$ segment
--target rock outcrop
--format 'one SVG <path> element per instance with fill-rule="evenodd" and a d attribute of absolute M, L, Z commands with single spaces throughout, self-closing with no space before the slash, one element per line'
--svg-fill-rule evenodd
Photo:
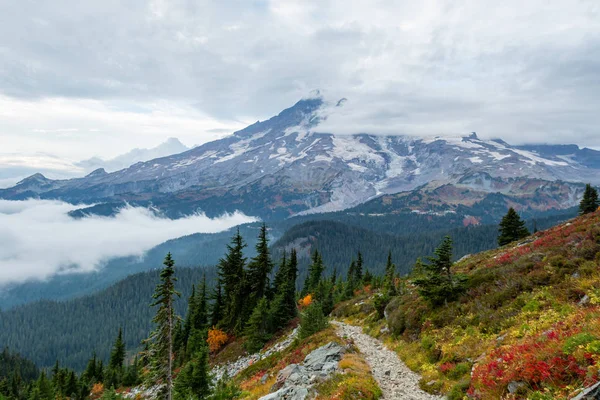
<path fill-rule="evenodd" d="M 339 362 L 346 349 L 335 342 L 331 342 L 315 350 L 308 354 L 301 365 L 293 364 L 289 365 L 280 371 L 277 376 L 276 382 L 271 389 L 273 391 L 268 395 L 264 396 L 259 400 L 303 400 L 307 398 L 312 387 L 318 382 L 325 380 L 337 370 Z"/>

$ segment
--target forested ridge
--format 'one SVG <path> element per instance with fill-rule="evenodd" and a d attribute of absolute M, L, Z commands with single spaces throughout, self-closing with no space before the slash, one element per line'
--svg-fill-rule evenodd
<path fill-rule="evenodd" d="M 119 328 L 123 327 L 124 339 L 129 349 L 138 348 L 151 325 L 148 305 L 153 283 L 158 275 L 158 269 L 133 275 L 104 290 L 91 295 L 65 301 L 39 301 L 0 312 L 0 346 L 7 346 L 33 360 L 38 366 L 49 367 L 58 359 L 65 365 L 80 370 L 84 368 L 91 352 L 96 351 L 99 359 L 108 360 L 109 346 Z M 403 275 L 410 272 L 416 259 L 424 254 L 430 254 L 445 235 L 453 236 L 456 257 L 496 247 L 498 227 L 494 225 L 477 226 L 403 236 L 380 233 L 333 221 L 309 221 L 292 227 L 282 238 L 272 245 L 274 260 L 280 259 L 282 247 L 298 246 L 298 279 L 296 289 L 300 289 L 307 275 L 312 251 L 318 250 L 322 258 L 326 273 L 346 274 L 351 260 L 356 257 L 356 251 L 360 250 L 364 260 L 364 268 L 374 274 L 382 274 L 387 263 L 388 250 L 392 253 L 398 272 Z M 215 268 L 178 268 L 178 290 L 182 291 L 183 299 L 190 295 L 192 284 L 198 284 L 205 270 L 209 286 L 215 281 Z M 244 239 L 249 236 L 249 244 L 244 251 L 248 257 L 254 257 L 257 228 L 248 226 Z M 538 229 L 543 229 L 554 225 L 566 216 L 560 215 L 537 220 Z M 298 238 L 309 238 L 310 246 L 294 244 Z M 184 313 L 184 301 L 180 299 L 176 301 L 177 312 Z M 223 248 L 213 250 L 222 253 L 227 249 Z M 533 230 L 532 221 L 527 224 Z"/>

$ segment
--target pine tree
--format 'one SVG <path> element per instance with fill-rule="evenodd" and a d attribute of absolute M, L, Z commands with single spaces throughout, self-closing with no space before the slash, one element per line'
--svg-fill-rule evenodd
<path fill-rule="evenodd" d="M 289 263 L 286 259 L 285 253 L 279 270 L 278 271 L 275 281 L 280 283 L 276 285 L 277 289 L 274 299 L 271 304 L 270 311 L 270 332 L 273 333 L 286 326 L 288 322 L 296 316 L 297 308 L 295 298 L 295 285 L 297 270 L 297 258 L 295 249 L 293 249 L 290 258 Z"/>
<path fill-rule="evenodd" d="M 123 378 L 123 382 L 122 382 L 125 387 L 132 387 L 140 383 L 139 372 L 139 367 L 140 365 L 138 357 L 136 356 L 132 364 L 127 367 L 127 370 Z"/>
<path fill-rule="evenodd" d="M 268 301 L 264 296 L 258 303 L 254 309 L 248 321 L 245 332 L 247 338 L 244 344 L 245 347 L 248 352 L 253 353 L 261 350 L 270 337 L 269 333 L 270 329 L 269 324 L 270 319 Z"/>
<path fill-rule="evenodd" d="M 587 184 L 585 189 L 584 194 L 579 206 L 579 214 L 582 215 L 590 213 L 596 211 L 600 206 L 600 202 L 597 190 L 589 184 Z"/>
<path fill-rule="evenodd" d="M 269 287 L 269 279 L 268 277 L 271 272 L 273 265 L 271 260 L 268 246 L 267 229 L 266 225 L 263 224 L 260 231 L 256 248 L 257 255 L 252 259 L 248 266 L 248 284 L 252 298 L 251 305 L 255 305 L 260 299 L 266 295 Z"/>
<path fill-rule="evenodd" d="M 524 238 L 530 235 L 530 233 L 526 227 L 524 222 L 515 210 L 511 207 L 500 223 L 498 242 L 499 246 L 503 246 L 510 243 Z"/>
<path fill-rule="evenodd" d="M 452 241 L 450 237 L 446 236 L 440 245 L 434 252 L 435 257 L 428 257 L 430 264 L 422 264 L 418 267 L 421 271 L 412 282 L 418 287 L 419 293 L 433 305 L 438 306 L 454 300 L 465 290 L 463 276 L 454 276 L 451 271 L 452 265 Z"/>
<path fill-rule="evenodd" d="M 173 380 L 173 331 L 177 317 L 174 308 L 174 296 L 181 296 L 175 289 L 175 284 L 176 280 L 174 267 L 175 263 L 170 253 L 168 253 L 163 263 L 165 266 L 160 274 L 161 283 L 157 285 L 153 297 L 154 301 L 151 305 L 152 307 L 159 306 L 153 321 L 156 325 L 155 329 L 147 340 L 149 342 L 150 360 L 148 379 L 150 384 L 155 384 L 159 382 L 164 384 L 164 395 L 167 400 L 172 400 Z"/>
<path fill-rule="evenodd" d="M 312 335 L 317 332 L 318 332 L 327 327 L 328 323 L 327 319 L 324 314 L 320 303 L 316 301 L 308 306 L 301 315 L 301 319 L 299 331 L 298 335 L 301 340 Z"/>
<path fill-rule="evenodd" d="M 192 284 L 192 290 L 191 294 L 188 299 L 186 316 L 185 317 L 185 321 L 183 327 L 182 334 L 182 338 L 183 346 L 186 347 L 190 336 L 195 316 L 194 314 L 197 308 L 196 303 L 197 298 L 196 293 L 196 289 L 194 284 Z"/>
<path fill-rule="evenodd" d="M 99 373 L 97 370 L 97 366 L 98 362 L 96 353 L 94 351 L 91 358 L 88 361 L 86 368 L 82 376 L 86 383 L 91 384 L 98 382 Z"/>
<path fill-rule="evenodd" d="M 285 250 L 284 249 L 281 262 L 274 279 L 274 287 L 275 293 L 276 293 L 280 292 L 279 288 L 287 281 L 287 255 Z"/>
<path fill-rule="evenodd" d="M 201 285 L 200 290 L 197 294 L 197 298 L 195 302 L 196 309 L 193 316 L 193 324 L 192 329 L 203 330 L 207 328 L 208 322 L 208 317 L 206 285 L 206 275 L 203 275 L 203 280 Z"/>
<path fill-rule="evenodd" d="M 118 371 L 122 370 L 125 359 L 126 353 L 126 349 L 125 344 L 123 340 L 122 328 L 120 328 L 117 338 L 114 344 L 110 357 L 109 364 L 109 368 Z"/>
<path fill-rule="evenodd" d="M 223 292 L 224 306 L 222 325 L 227 331 L 231 332 L 237 329 L 241 330 L 244 321 L 241 322 L 243 309 L 247 299 L 247 286 L 245 272 L 246 259 L 243 255 L 243 250 L 246 246 L 241 235 L 238 228 L 237 232 L 233 237 L 230 245 L 227 246 L 228 251 L 225 257 L 219 261 L 218 268 L 219 281 L 222 287 Z"/>
<path fill-rule="evenodd" d="M 392 254 L 390 249 L 388 256 L 385 270 L 384 287 L 384 291 L 387 296 L 392 297 L 396 295 L 396 291 L 394 279 L 395 279 L 395 270 L 396 268 L 392 261 Z"/>
<path fill-rule="evenodd" d="M 325 268 L 323 264 L 322 258 L 319 252 L 316 249 L 313 255 L 311 265 L 309 266 L 308 275 L 305 282 L 304 287 L 302 291 L 302 295 L 304 296 L 310 293 L 314 293 L 321 279 L 323 272 Z"/>
<path fill-rule="evenodd" d="M 354 282 L 358 285 L 361 281 L 362 283 L 363 275 L 363 258 L 361 253 L 359 250 L 357 257 L 357 259 L 355 267 L 355 273 Z"/>
<path fill-rule="evenodd" d="M 344 295 L 345 299 L 349 299 L 353 297 L 356 284 L 355 280 L 356 278 L 356 261 L 352 260 L 349 267 L 348 271 L 347 280 L 345 286 L 345 293 Z"/>
<path fill-rule="evenodd" d="M 223 318 L 224 314 L 224 301 L 223 297 L 221 283 L 218 279 L 211 298 L 213 300 L 211 308 L 210 319 L 210 326 L 217 326 Z"/>
<path fill-rule="evenodd" d="M 110 357 L 107 374 L 106 382 L 106 388 L 115 387 L 115 388 L 119 387 L 122 379 L 123 373 L 123 365 L 125 360 L 126 352 L 125 345 L 123 341 L 122 333 L 122 329 L 120 328 L 117 338 L 113 346 Z"/>
<path fill-rule="evenodd" d="M 296 249 L 292 248 L 290 255 L 290 260 L 287 266 L 287 282 L 288 284 L 285 288 L 285 301 L 288 312 L 290 319 L 294 318 L 297 314 L 296 295 L 296 283 L 298 271 L 297 254 Z"/>
<path fill-rule="evenodd" d="M 175 396 L 175 400 L 201 399 L 205 399 L 211 394 L 210 386 L 211 378 L 209 373 L 208 358 L 208 349 L 205 344 L 194 356 L 193 360 L 188 362 L 178 375 L 174 385 Z"/>

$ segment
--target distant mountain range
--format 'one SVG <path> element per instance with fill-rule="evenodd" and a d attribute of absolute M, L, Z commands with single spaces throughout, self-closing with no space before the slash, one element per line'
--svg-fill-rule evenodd
<path fill-rule="evenodd" d="M 269 120 L 256 123 L 227 137 L 182 152 L 137 163 L 115 172 L 97 169 L 81 179 L 53 180 L 36 173 L 10 189 L 0 190 L 0 198 L 17 200 L 29 198 L 58 199 L 79 203 L 95 203 L 70 213 L 71 217 L 80 218 L 90 214 L 111 215 L 126 203 L 150 207 L 167 217 L 176 218 L 201 210 L 211 217 L 238 210 L 267 221 L 276 251 L 295 245 L 302 248 L 303 258 L 313 249 L 335 243 L 336 254 L 326 254 L 328 268 L 336 267 L 343 273 L 349 255 L 356 250 L 357 239 L 367 234 L 384 249 L 363 249 L 375 269 L 382 268 L 387 248 L 397 248 L 403 271 L 410 270 L 415 255 L 430 250 L 443 235 L 452 231 L 461 237 L 461 252 L 479 251 L 495 244 L 496 223 L 513 206 L 533 225 L 535 219 L 546 226 L 574 215 L 586 182 L 600 184 L 600 152 L 571 145 L 538 145 L 512 146 L 501 140 L 480 140 L 475 133 L 460 137 L 427 137 L 360 135 L 335 135 L 319 131 L 319 125 L 345 102 L 328 103 L 319 96 L 302 100 Z M 30 282 L 5 288 L 0 296 L 0 307 L 9 307 L 42 298 L 65 299 L 97 291 L 130 274 L 159 267 L 165 251 L 173 251 L 180 266 L 213 266 L 224 251 L 232 232 L 213 235 L 195 235 L 170 241 L 154 248 L 142 258 L 123 258 L 110 260 L 101 272 L 86 275 L 60 274 L 45 282 Z M 126 163 L 128 159 L 178 151 L 185 146 L 173 139 L 156 149 L 133 151 L 104 165 Z M 428 245 L 416 250 L 406 250 L 406 239 L 416 234 L 421 235 L 420 242 Z M 243 227 L 252 255 L 255 225 Z M 477 240 L 471 237 L 475 231 L 454 231 L 463 227 L 482 227 Z M 334 231 L 351 232 L 352 238 L 332 235 Z M 88 161 L 86 165 L 101 165 L 102 161 Z"/>
<path fill-rule="evenodd" d="M 480 140 L 475 133 L 462 137 L 428 137 L 360 135 L 335 135 L 319 131 L 319 124 L 345 102 L 329 103 L 319 97 L 302 100 L 269 120 L 256 123 L 225 138 L 205 144 L 185 152 L 138 163 L 113 173 L 97 170 L 83 178 L 64 180 L 50 180 L 39 174 L 29 177 L 10 189 L 0 190 L 0 198 L 11 199 L 38 198 L 56 198 L 74 202 L 151 204 L 173 217 L 201 210 L 212 216 L 237 210 L 270 220 L 305 214 L 340 210 L 355 206 L 379 196 L 414 190 L 423 185 L 467 184 L 470 188 L 489 193 L 501 192 L 511 179 L 526 178 L 549 181 L 584 182 L 600 183 L 600 152 L 575 146 L 512 146 L 501 140 Z M 576 193 L 572 190 L 572 198 L 566 203 L 554 204 L 560 208 L 571 207 L 576 200 Z"/>
<path fill-rule="evenodd" d="M 0 154 L 0 189 L 13 186 L 29 175 L 42 174 L 51 176 L 60 179 L 69 179 L 82 176 L 100 169 L 111 172 L 126 168 L 136 163 L 183 152 L 190 149 L 174 137 L 152 149 L 137 148 L 107 161 L 97 157 L 77 162 L 66 160 L 51 154 L 42 153 L 26 154 Z"/>
<path fill-rule="evenodd" d="M 75 163 L 75 165 L 82 168 L 87 171 L 93 171 L 101 168 L 108 172 L 112 172 L 124 169 L 136 163 L 164 157 L 184 152 L 190 149 L 183 144 L 176 138 L 169 138 L 167 141 L 156 147 L 148 149 L 142 148 L 136 148 L 126 153 L 109 160 L 104 160 L 98 157 L 95 157 Z"/>

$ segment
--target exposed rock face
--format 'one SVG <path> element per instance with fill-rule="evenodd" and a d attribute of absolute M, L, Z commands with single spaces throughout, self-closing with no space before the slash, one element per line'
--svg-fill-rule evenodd
<path fill-rule="evenodd" d="M 574 398 L 571 400 L 600 400 L 600 382 L 599 382 L 594 385 L 584 390 L 584 391 Z"/>
<path fill-rule="evenodd" d="M 273 354 L 284 350 L 289 347 L 297 336 L 298 328 L 296 328 L 283 340 L 272 346 L 263 352 L 260 352 L 246 356 L 240 357 L 236 361 L 215 367 L 212 371 L 213 377 L 213 381 L 216 382 L 224 376 L 233 377 L 246 368 L 258 360 L 265 358 Z"/>
<path fill-rule="evenodd" d="M 331 342 L 326 345 L 319 348 L 313 351 L 307 355 L 302 365 L 293 364 L 289 365 L 280 371 L 277 376 L 276 382 L 271 389 L 274 392 L 261 398 L 260 400 L 303 400 L 308 396 L 313 385 L 318 382 L 327 379 L 331 374 L 337 370 L 338 364 L 345 352 L 345 348 L 334 342 Z"/>

